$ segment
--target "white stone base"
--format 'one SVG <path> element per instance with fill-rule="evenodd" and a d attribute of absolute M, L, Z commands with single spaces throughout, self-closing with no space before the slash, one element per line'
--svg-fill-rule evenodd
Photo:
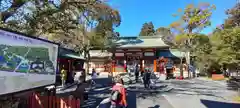
<path fill-rule="evenodd" d="M 179 77 L 180 75 L 180 71 L 174 71 L 173 73 L 175 74 L 172 76 L 176 77 Z M 186 78 L 188 77 L 188 71 L 183 71 L 183 77 Z"/>

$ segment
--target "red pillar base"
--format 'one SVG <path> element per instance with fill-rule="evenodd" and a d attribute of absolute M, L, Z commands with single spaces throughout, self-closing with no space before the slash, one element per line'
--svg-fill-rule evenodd
<path fill-rule="evenodd" d="M 185 79 L 182 77 L 184 76 L 178 76 L 180 77 L 176 77 L 176 79 L 181 80 Z"/>

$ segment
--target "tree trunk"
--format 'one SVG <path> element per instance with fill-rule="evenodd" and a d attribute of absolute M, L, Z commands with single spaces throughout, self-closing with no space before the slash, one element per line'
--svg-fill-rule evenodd
<path fill-rule="evenodd" d="M 190 66 L 190 52 L 187 52 L 187 57 L 185 57 L 186 59 L 187 68 L 188 74 L 188 78 L 191 78 L 191 74 L 189 70 Z"/>
<path fill-rule="evenodd" d="M 85 47 L 84 50 L 84 55 L 86 66 L 83 67 L 86 68 L 85 71 L 85 75 L 88 75 L 89 73 L 89 61 L 90 57 L 88 56 L 90 56 L 89 52 Z"/>
<path fill-rule="evenodd" d="M 87 73 L 89 73 L 89 72 L 90 64 L 89 66 L 90 58 L 90 54 L 88 50 L 87 57 Z"/>
<path fill-rule="evenodd" d="M 192 40 L 193 38 L 192 32 L 193 30 L 190 26 L 189 30 L 189 34 L 187 35 L 189 35 L 187 40 L 188 40 L 187 44 L 189 45 L 187 45 L 189 48 L 187 54 L 188 59 L 186 61 L 187 68 L 188 74 L 188 78 L 190 78 L 191 77 L 189 69 L 190 65 L 190 59 L 192 50 L 193 42 Z M 186 57 L 185 56 L 185 58 L 186 58 Z"/>

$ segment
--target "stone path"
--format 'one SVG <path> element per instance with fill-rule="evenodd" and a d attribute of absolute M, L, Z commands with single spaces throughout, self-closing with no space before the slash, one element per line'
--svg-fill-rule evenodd
<path fill-rule="evenodd" d="M 216 81 L 206 80 L 202 78 L 195 78 L 197 79 L 185 80 L 181 80 L 183 81 L 177 80 L 166 81 L 162 83 L 170 84 L 168 85 L 174 88 L 173 89 L 173 90 L 169 92 L 164 93 L 163 95 L 169 102 L 174 108 L 240 108 L 240 105 L 234 104 L 232 102 L 232 96 L 236 95 L 237 94 L 233 91 L 229 90 L 228 91 L 226 83 L 223 81 Z"/>

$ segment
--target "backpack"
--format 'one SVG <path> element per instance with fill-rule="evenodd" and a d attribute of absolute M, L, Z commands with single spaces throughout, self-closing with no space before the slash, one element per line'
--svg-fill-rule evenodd
<path fill-rule="evenodd" d="M 113 90 L 111 94 L 111 100 L 116 102 L 121 100 L 122 93 L 121 95 L 120 90 Z"/>

